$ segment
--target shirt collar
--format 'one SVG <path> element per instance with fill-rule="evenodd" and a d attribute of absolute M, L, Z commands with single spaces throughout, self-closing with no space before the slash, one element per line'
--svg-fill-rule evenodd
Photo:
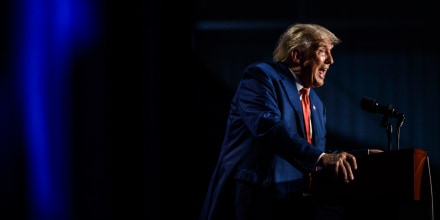
<path fill-rule="evenodd" d="M 289 68 L 289 70 L 295 79 L 296 83 L 296 87 L 297 87 L 298 94 L 300 94 L 300 90 L 304 87 L 302 84 L 301 80 L 297 77 L 295 73 Z M 310 89 L 307 91 L 310 92 Z"/>

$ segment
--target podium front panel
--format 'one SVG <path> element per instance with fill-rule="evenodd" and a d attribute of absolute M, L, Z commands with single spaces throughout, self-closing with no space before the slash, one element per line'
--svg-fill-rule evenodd
<path fill-rule="evenodd" d="M 426 151 L 419 149 L 406 149 L 402 150 L 388 151 L 381 153 L 371 154 L 367 156 L 357 157 L 358 169 L 354 171 L 355 179 L 348 183 L 343 182 L 339 177 L 334 176 L 334 172 L 327 170 L 320 170 L 312 175 L 312 195 L 318 199 L 327 199 L 331 198 L 344 199 L 376 199 L 395 200 L 403 202 L 406 201 L 431 200 L 432 196 L 431 187 L 431 182 L 429 170 L 429 165 Z"/>

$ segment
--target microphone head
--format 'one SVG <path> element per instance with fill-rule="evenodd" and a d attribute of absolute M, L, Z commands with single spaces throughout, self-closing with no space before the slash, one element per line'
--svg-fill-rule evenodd
<path fill-rule="evenodd" d="M 378 108 L 377 108 L 379 105 L 378 101 L 375 100 L 371 98 L 365 97 L 363 97 L 360 104 L 361 108 L 366 111 L 373 113 L 377 113 Z"/>

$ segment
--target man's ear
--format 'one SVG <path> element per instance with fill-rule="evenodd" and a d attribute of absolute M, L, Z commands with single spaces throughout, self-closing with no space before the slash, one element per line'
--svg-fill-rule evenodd
<path fill-rule="evenodd" d="M 301 58 L 301 56 L 297 50 L 292 50 L 291 53 L 291 60 L 296 64 L 300 64 Z"/>

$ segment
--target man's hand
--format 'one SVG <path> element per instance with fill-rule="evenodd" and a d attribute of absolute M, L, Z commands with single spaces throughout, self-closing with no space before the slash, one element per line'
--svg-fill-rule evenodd
<path fill-rule="evenodd" d="M 357 169 L 357 164 L 355 156 L 346 152 L 342 152 L 340 153 L 325 153 L 320 159 L 318 163 L 322 166 L 327 169 L 333 169 L 335 173 L 336 176 L 342 176 L 342 177 L 345 182 L 350 182 L 348 181 L 354 180 L 354 176 L 353 171 Z"/>

